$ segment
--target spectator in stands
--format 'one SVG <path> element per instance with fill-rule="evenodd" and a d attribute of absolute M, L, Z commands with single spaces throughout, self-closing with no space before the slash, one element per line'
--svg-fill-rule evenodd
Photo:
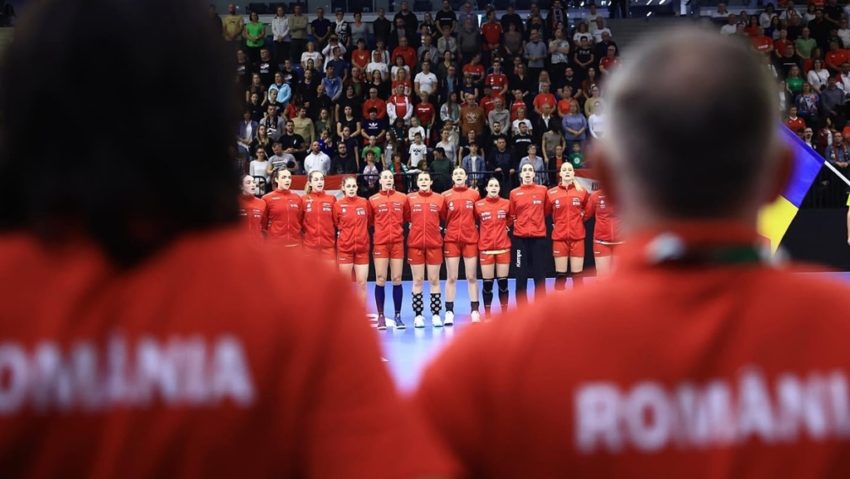
<path fill-rule="evenodd" d="M 377 143 L 383 144 L 386 140 L 388 126 L 386 118 L 378 118 L 378 111 L 387 111 L 385 110 L 379 110 L 375 107 L 370 107 L 368 111 L 368 118 L 363 122 L 362 134 L 367 142 L 372 140 L 370 139 L 375 139 Z"/>
<path fill-rule="evenodd" d="M 337 76 L 333 66 L 329 64 L 326 68 L 326 72 L 325 76 L 322 80 L 322 85 L 323 85 L 325 94 L 334 102 L 338 101 L 342 94 L 342 80 Z"/>
<path fill-rule="evenodd" d="M 290 58 L 290 51 L 291 41 L 289 27 L 289 21 L 285 14 L 285 4 L 278 4 L 276 8 L 276 12 L 275 16 L 272 20 L 271 27 L 271 32 L 273 39 L 273 58 L 276 65 L 282 65 L 285 59 Z"/>
<path fill-rule="evenodd" d="M 267 156 L 271 153 L 272 139 L 268 136 L 267 131 L 265 126 L 261 124 L 257 128 L 256 133 L 251 143 L 249 152 L 252 156 L 256 156 L 256 151 L 260 149 L 264 150 Z"/>
<path fill-rule="evenodd" d="M 465 19 L 457 36 L 458 49 L 461 55 L 462 63 L 467 63 L 474 57 L 480 54 L 482 46 L 482 41 L 480 32 L 470 18 Z"/>
<path fill-rule="evenodd" d="M 279 140 L 285 152 L 293 155 L 297 159 L 298 164 L 303 165 L 307 144 L 302 136 L 294 132 L 294 124 L 292 120 L 287 120 L 285 124 L 285 129 L 284 133 Z"/>
<path fill-rule="evenodd" d="M 318 141 L 313 141 L 311 144 L 311 148 L 310 152 L 306 157 L 304 163 L 304 168 L 306 173 L 309 173 L 313 171 L 320 171 L 325 177 L 329 173 L 331 166 L 331 159 L 324 153 L 320 149 Z"/>
<path fill-rule="evenodd" d="M 440 146 L 433 149 L 433 159 L 429 167 L 433 181 L 432 189 L 439 194 L 451 188 L 451 177 L 455 164 L 446 158 L 446 153 Z"/>
<path fill-rule="evenodd" d="M 372 27 L 375 37 L 376 42 L 388 42 L 392 28 L 392 23 L 385 16 L 385 8 L 378 8 L 378 14 L 376 18 L 372 23 Z"/>
<path fill-rule="evenodd" d="M 801 35 L 794 40 L 794 44 L 797 55 L 806 60 L 812 58 L 812 53 L 818 46 L 816 40 L 811 37 L 810 29 L 807 27 L 803 27 L 801 33 Z"/>
<path fill-rule="evenodd" d="M 363 22 L 362 17 L 362 12 L 358 10 L 353 13 L 354 21 L 349 26 L 351 37 L 351 44 L 357 45 L 362 40 L 365 46 L 373 32 L 372 24 Z"/>
<path fill-rule="evenodd" d="M 584 115 L 588 117 L 596 110 L 602 105 L 604 104 L 604 100 L 600 97 L 600 89 L 598 85 L 595 84 L 589 87 L 589 96 L 585 99 L 584 106 Z"/>
<path fill-rule="evenodd" d="M 479 105 L 476 100 L 475 96 L 471 94 L 467 94 L 465 98 L 466 102 L 460 110 L 460 127 L 462 135 L 466 136 L 469 131 L 474 131 L 476 135 L 481 135 L 484 131 L 485 112 Z"/>
<path fill-rule="evenodd" d="M 595 43 L 599 43 L 603 41 L 603 37 L 606 33 L 610 37 L 612 34 L 611 30 L 605 25 L 605 21 L 603 17 L 597 17 L 593 25 L 592 25 L 590 33 L 593 35 L 593 39 Z"/>
<path fill-rule="evenodd" d="M 843 135 L 840 131 L 836 131 L 833 135 L 832 143 L 826 148 L 824 157 L 829 162 L 846 173 L 846 171 L 850 165 L 850 147 L 844 141 Z"/>
<path fill-rule="evenodd" d="M 398 16 L 394 20 L 394 28 L 390 36 L 389 45 L 392 48 L 399 46 L 403 40 L 409 45 L 415 41 L 416 31 L 410 31 L 406 28 L 404 20 Z"/>
<path fill-rule="evenodd" d="M 519 124 L 518 131 L 513 134 L 511 140 L 512 151 L 515 163 L 518 164 L 520 159 L 527 155 L 528 147 L 529 145 L 533 144 L 534 140 L 528 127 L 527 123 L 524 122 Z"/>
<path fill-rule="evenodd" d="M 607 51 L 606 56 L 600 59 L 599 64 L 599 69 L 601 73 L 605 76 L 609 75 L 619 62 L 617 55 L 617 50 L 615 46 L 609 45 Z"/>
<path fill-rule="evenodd" d="M 819 125 L 819 95 L 814 91 L 809 83 L 804 83 L 801 94 L 797 98 L 795 103 L 799 115 L 803 118 L 807 125 Z"/>
<path fill-rule="evenodd" d="M 261 177 L 263 178 L 268 185 L 271 170 L 266 151 L 262 148 L 257 148 L 254 153 L 254 158 L 249 165 L 249 175 L 250 175 L 256 178 Z"/>
<path fill-rule="evenodd" d="M 721 27 L 720 32 L 723 35 L 735 35 L 738 30 L 738 23 L 737 18 L 734 14 L 730 14 L 726 17 L 728 22 Z"/>
<path fill-rule="evenodd" d="M 320 52 L 316 50 L 314 42 L 308 41 L 306 45 L 306 50 L 301 53 L 300 61 L 303 69 L 314 69 L 319 65 L 323 65 L 323 58 Z M 312 62 L 309 65 L 308 62 Z"/>
<path fill-rule="evenodd" d="M 335 126 L 336 135 L 341 137 L 344 128 L 348 128 L 351 136 L 358 138 L 362 137 L 362 131 L 361 124 L 354 115 L 352 105 L 347 105 L 342 108 L 342 112 L 339 116 L 339 119 Z"/>
<path fill-rule="evenodd" d="M 409 41 L 406 37 L 402 37 L 399 42 L 398 46 L 393 49 L 391 56 L 391 60 L 394 65 L 397 65 L 397 58 L 401 57 L 404 61 L 403 65 L 407 67 L 408 74 L 410 73 L 410 69 L 416 67 L 417 63 L 417 57 L 416 50 L 409 45 Z"/>
<path fill-rule="evenodd" d="M 372 52 L 372 61 L 367 65 L 366 70 L 367 75 L 371 78 L 373 78 L 373 72 L 379 72 L 383 82 L 389 79 L 389 70 L 387 64 L 383 60 L 382 56 L 380 52 L 376 50 Z"/>
<path fill-rule="evenodd" d="M 546 45 L 541 39 L 541 34 L 540 30 L 532 30 L 530 34 L 530 41 L 524 46 L 524 58 L 528 62 L 527 66 L 531 84 L 537 83 L 539 74 L 543 70 L 548 54 L 548 50 Z"/>
<path fill-rule="evenodd" d="M 579 42 L 579 46 L 575 51 L 573 57 L 573 64 L 579 77 L 583 79 L 588 77 L 588 69 L 592 68 L 596 61 L 596 57 L 591 46 L 589 41 L 585 38 L 581 38 Z"/>
<path fill-rule="evenodd" d="M 313 121 L 308 117 L 306 108 L 302 107 L 298 111 L 298 115 L 292 120 L 294 128 L 294 132 L 302 137 L 306 143 L 311 143 L 318 139 L 314 126 Z"/>
<path fill-rule="evenodd" d="M 284 152 L 281 142 L 275 142 L 272 146 L 272 155 L 269 159 L 269 165 L 272 170 L 288 169 L 293 170 L 297 170 L 298 166 L 295 158 L 292 154 Z"/>
<path fill-rule="evenodd" d="M 807 27 L 809 28 L 812 38 L 814 38 L 819 48 L 824 51 L 827 50 L 830 35 L 832 28 L 834 28 L 830 22 L 824 18 L 823 10 L 817 9 L 815 12 L 815 18 L 808 23 Z"/>
<path fill-rule="evenodd" d="M 587 136 L 587 120 L 585 116 L 579 112 L 578 105 L 577 103 L 573 103 L 570 109 L 570 113 L 563 118 L 562 125 L 565 139 L 570 147 L 574 143 L 578 143 L 583 146 L 583 144 Z"/>
<path fill-rule="evenodd" d="M 413 112 L 413 106 L 408 97 L 404 92 L 406 87 L 402 84 L 398 84 L 395 90 L 395 94 L 390 97 L 387 102 L 387 115 L 390 122 L 395 123 L 397 119 L 402 119 L 406 125 L 409 121 Z"/>
<path fill-rule="evenodd" d="M 791 106 L 788 111 L 787 117 L 785 118 L 784 123 L 788 128 L 798 135 L 802 134 L 806 127 L 806 123 L 802 118 L 797 115 L 797 110 L 796 106 Z"/>
<path fill-rule="evenodd" d="M 496 12 L 494 8 L 491 7 L 487 9 L 486 16 L 486 22 L 481 27 L 481 33 L 485 51 L 492 51 L 497 49 L 501 43 L 503 31 L 501 24 L 496 20 Z"/>
<path fill-rule="evenodd" d="M 442 35 L 437 41 L 437 46 L 438 50 L 444 52 L 449 51 L 452 55 L 454 59 L 458 59 L 458 47 L 456 39 L 452 35 L 452 29 L 448 26 L 441 26 L 441 31 Z"/>
<path fill-rule="evenodd" d="M 324 9 L 320 6 L 316 11 L 316 17 L 310 24 L 312 34 L 318 44 L 319 50 L 323 49 L 328 42 L 328 40 L 334 27 L 333 23 L 331 21 L 324 17 Z"/>
<path fill-rule="evenodd" d="M 260 126 L 263 126 L 269 137 L 271 137 L 273 141 L 277 141 L 282 133 L 284 125 L 276 107 L 273 105 L 267 105 L 266 112 L 263 118 L 260 122 Z"/>
<path fill-rule="evenodd" d="M 337 145 L 337 153 L 332 160 L 331 165 L 331 171 L 335 174 L 355 174 L 359 172 L 359 165 L 356 156 L 349 151 L 346 143 L 341 141 Z"/>
<path fill-rule="evenodd" d="M 372 153 L 377 162 L 379 160 L 383 157 L 383 151 L 380 145 L 378 145 L 378 140 L 376 136 L 369 136 L 367 140 L 367 144 L 362 149 L 360 153 L 360 158 L 365 158 L 370 153 Z"/>
<path fill-rule="evenodd" d="M 604 136 L 605 128 L 605 120 L 604 109 L 602 106 L 598 105 L 588 118 L 588 131 L 593 139 L 600 139 Z"/>
<path fill-rule="evenodd" d="M 514 119 L 511 125 L 511 134 L 515 135 L 520 132 L 520 127 L 524 125 L 526 127 L 526 131 L 533 134 L 533 125 L 530 119 L 528 119 L 526 113 L 526 109 L 524 105 L 516 109 L 516 119 Z"/>
<path fill-rule="evenodd" d="M 237 9 L 235 4 L 228 4 L 228 14 L 222 18 L 223 32 L 223 38 L 231 47 L 235 51 L 242 43 L 244 27 L 244 20 L 242 16 L 237 13 Z"/>
<path fill-rule="evenodd" d="M 844 13 L 841 6 L 839 6 L 836 0 L 828 0 L 827 4 L 823 8 L 824 13 L 824 17 L 832 26 L 832 28 L 836 28 L 840 25 L 840 21 Z"/>
<path fill-rule="evenodd" d="M 251 112 L 247 110 L 243 112 L 243 118 L 239 125 L 237 136 L 237 145 L 240 156 L 248 157 L 252 141 L 258 128 L 258 123 L 251 118 Z"/>
<path fill-rule="evenodd" d="M 800 68 L 796 65 L 791 66 L 787 76 L 786 75 L 785 81 L 786 87 L 792 99 L 796 99 L 797 95 L 802 92 L 802 87 L 805 80 L 801 77 Z"/>
<path fill-rule="evenodd" d="M 266 34 L 266 25 L 259 20 L 259 16 L 255 10 L 249 13 L 249 22 L 244 26 L 243 35 L 248 55 L 255 63 L 259 60 L 259 50 L 264 47 Z"/>
<path fill-rule="evenodd" d="M 850 50 L 840 48 L 838 40 L 834 40 L 829 43 L 829 50 L 825 56 L 825 66 L 834 74 L 841 71 L 841 65 L 846 62 L 850 61 Z"/>
<path fill-rule="evenodd" d="M 815 59 L 812 66 L 807 75 L 807 81 L 812 87 L 814 91 L 819 93 L 823 88 L 827 86 L 828 80 L 830 76 L 829 71 L 825 68 L 821 59 Z"/>
<path fill-rule="evenodd" d="M 541 81 L 539 93 L 534 97 L 533 106 L 534 110 L 537 115 L 542 115 L 544 107 L 548 106 L 550 110 L 555 108 L 557 101 L 554 95 L 550 91 L 550 83 L 546 81 Z"/>
<path fill-rule="evenodd" d="M 846 117 L 845 112 L 847 97 L 844 91 L 839 88 L 836 83 L 836 77 L 832 76 L 828 79 L 827 87 L 820 92 L 821 104 L 825 116 L 830 119 L 836 129 L 841 130 L 844 126 Z"/>
<path fill-rule="evenodd" d="M 250 97 L 249 101 L 247 105 L 247 109 L 251 112 L 251 119 L 254 121 L 259 122 L 264 116 L 266 109 L 262 103 L 258 94 L 252 93 Z"/>
<path fill-rule="evenodd" d="M 522 169 L 523 165 L 527 164 L 532 166 L 535 172 L 534 181 L 535 184 L 546 185 L 548 181 L 546 170 L 546 166 L 543 160 L 544 159 L 537 155 L 537 146 L 531 143 L 527 148 L 527 155 L 522 158 L 519 163 L 519 168 Z"/>
<path fill-rule="evenodd" d="M 445 94 L 446 101 L 440 106 L 440 119 L 443 125 L 446 126 L 455 127 L 459 125 L 460 117 L 460 106 L 458 103 L 458 89 L 449 94 Z"/>
<path fill-rule="evenodd" d="M 559 145 L 562 149 L 566 146 L 566 141 L 561 130 L 561 126 L 557 121 L 552 121 L 541 136 L 540 143 L 544 161 L 548 168 L 552 169 L 554 164 L 552 160 L 555 156 L 556 149 Z"/>
<path fill-rule="evenodd" d="M 309 25 L 307 16 L 303 14 L 301 4 L 296 3 L 293 8 L 293 15 L 288 17 L 289 31 L 292 42 L 291 47 L 291 57 L 294 62 L 301 62 L 301 53 L 305 50 Z"/>
<path fill-rule="evenodd" d="M 326 128 L 319 131 L 319 136 L 318 141 L 320 150 L 331 158 L 337 154 L 335 140 L 331 134 L 331 131 Z"/>
<path fill-rule="evenodd" d="M 488 114 L 487 122 L 490 128 L 491 135 L 505 135 L 509 134 L 511 122 L 510 119 L 510 113 L 504 106 L 504 102 L 501 97 L 496 96 L 493 101 L 494 108 Z"/>
<path fill-rule="evenodd" d="M 476 142 L 469 145 L 469 152 L 461 161 L 461 167 L 464 169 L 468 176 L 467 184 L 470 188 L 477 189 L 479 184 L 483 180 L 486 169 L 484 157 L 479 152 L 479 146 Z"/>

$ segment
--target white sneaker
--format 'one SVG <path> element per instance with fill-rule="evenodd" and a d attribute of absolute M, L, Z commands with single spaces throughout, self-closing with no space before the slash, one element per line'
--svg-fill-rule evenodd
<path fill-rule="evenodd" d="M 449 326 L 453 325 L 454 319 L 454 313 L 451 311 L 447 311 L 445 315 L 445 319 L 443 323 L 445 326 Z M 434 316 L 437 317 L 439 316 Z"/>
<path fill-rule="evenodd" d="M 441 327 L 443 326 L 443 322 L 441 320 L 439 315 L 438 314 L 432 316 L 432 326 L 435 327 Z"/>
<path fill-rule="evenodd" d="M 471 320 L 471 322 L 475 323 L 480 322 L 480 313 L 477 311 L 472 311 L 470 316 Z"/>
<path fill-rule="evenodd" d="M 425 326 L 424 317 L 421 315 L 417 315 L 414 319 L 414 327 L 417 328 L 424 328 Z"/>

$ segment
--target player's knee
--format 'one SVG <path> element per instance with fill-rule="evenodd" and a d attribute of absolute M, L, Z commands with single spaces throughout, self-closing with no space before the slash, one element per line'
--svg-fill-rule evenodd
<path fill-rule="evenodd" d="M 386 280 L 386 275 L 376 274 L 375 281 L 377 285 L 382 286 L 385 284 Z"/>

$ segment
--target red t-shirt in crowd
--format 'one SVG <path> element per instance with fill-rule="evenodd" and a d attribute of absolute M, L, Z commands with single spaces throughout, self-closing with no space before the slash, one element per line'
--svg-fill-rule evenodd
<path fill-rule="evenodd" d="M 587 214 L 585 218 L 587 220 L 595 217 L 595 223 L 593 235 L 594 241 L 606 243 L 617 243 L 621 241 L 619 223 L 614 206 L 611 203 L 604 191 L 600 189 L 591 194 L 588 203 Z"/>
<path fill-rule="evenodd" d="M 352 61 L 353 65 L 357 66 L 364 71 L 370 61 L 371 57 L 370 52 L 366 49 L 356 49 L 352 51 Z"/>
<path fill-rule="evenodd" d="M 409 215 L 410 227 L 408 237 L 408 246 L 416 248 L 440 248 L 443 244 L 443 238 L 440 230 L 441 222 L 445 220 L 446 214 L 446 204 L 443 196 L 432 191 L 426 192 L 421 191 L 408 194 Z"/>
<path fill-rule="evenodd" d="M 0 235 L 0 312 L 0 369 L 3 378 L 0 393 L 0 470 L 4 477 L 146 478 L 151 477 L 362 477 L 396 479 L 452 472 L 452 466 L 420 421 L 400 402 L 380 357 L 379 346 L 349 281 L 328 266 L 307 260 L 298 250 L 257 244 L 243 229 L 236 228 L 184 235 L 137 267 L 114 267 L 90 242 L 79 240 L 45 246 L 24 233 Z M 416 445 L 392 451 L 392 460 L 387 462 L 387 450 L 398 444 Z"/>
<path fill-rule="evenodd" d="M 376 117 L 380 119 L 386 118 L 387 114 L 386 103 L 383 99 L 379 98 L 374 99 L 368 99 L 364 101 L 362 108 L 363 118 L 367 119 L 371 117 L 369 117 L 369 110 L 373 108 L 377 109 Z"/>
<path fill-rule="evenodd" d="M 474 212 L 475 202 L 479 200 L 480 196 L 478 191 L 465 186 L 463 187 L 455 187 L 442 193 L 446 203 L 446 228 L 444 240 L 447 242 L 454 242 L 466 244 L 473 244 L 477 243 L 479 234 L 476 226 Z"/>
<path fill-rule="evenodd" d="M 419 102 L 414 108 L 414 115 L 419 119 L 421 126 L 427 127 L 435 117 L 435 111 L 434 107 L 431 103 L 423 102 Z"/>
<path fill-rule="evenodd" d="M 806 129 L 806 124 L 804 119 L 798 116 L 798 117 L 792 119 L 790 117 L 785 120 L 785 125 L 794 132 L 798 134 L 802 133 Z"/>
<path fill-rule="evenodd" d="M 506 89 L 508 84 L 508 80 L 506 75 L 502 73 L 491 73 L 486 76 L 484 82 L 485 86 L 489 86 L 491 88 L 493 95 L 503 95 Z"/>
<path fill-rule="evenodd" d="M 485 75 L 486 71 L 483 65 L 479 63 L 474 65 L 470 63 L 463 66 L 462 71 L 464 74 L 468 74 L 472 76 L 475 82 L 483 80 Z"/>
<path fill-rule="evenodd" d="M 500 22 L 487 22 L 482 25 L 481 30 L 485 45 L 485 47 L 489 47 L 489 45 L 499 45 L 501 42 L 502 28 Z"/>
<path fill-rule="evenodd" d="M 827 67 L 835 71 L 840 71 L 842 64 L 846 62 L 850 62 L 850 50 L 840 48 L 834 51 L 828 51 L 825 55 L 824 59 Z"/>
<path fill-rule="evenodd" d="M 409 207 L 406 195 L 395 190 L 382 191 L 371 196 L 369 200 L 373 217 L 374 231 L 373 244 L 380 245 L 396 243 L 404 240 L 403 232 L 404 224 L 409 219 Z"/>
<path fill-rule="evenodd" d="M 762 53 L 769 53 L 773 45 L 773 40 L 769 37 L 762 35 L 757 36 L 753 36 L 751 39 L 752 44 L 756 50 Z"/>
<path fill-rule="evenodd" d="M 496 107 L 494 102 L 495 96 L 485 96 L 479 101 L 479 106 L 484 110 L 484 114 L 487 115 Z"/>
<path fill-rule="evenodd" d="M 475 215 L 479 222 L 479 242 L 478 246 L 481 251 L 490 251 L 510 249 L 511 243 L 507 230 L 512 224 L 512 219 L 510 213 L 510 201 L 501 197 L 493 198 L 488 197 L 475 202 Z"/>
<path fill-rule="evenodd" d="M 548 105 L 554 110 L 557 104 L 557 100 L 555 96 L 551 93 L 540 93 L 535 96 L 533 102 L 533 106 L 537 109 L 542 111 L 544 105 Z"/>
<path fill-rule="evenodd" d="M 293 246 L 302 244 L 302 223 L 304 212 L 303 198 L 290 190 L 275 190 L 263 196 L 267 206 L 267 238 L 274 241 L 278 241 L 287 246 Z"/>
<path fill-rule="evenodd" d="M 584 222 L 589 194 L 585 189 L 578 190 L 572 183 L 566 187 L 562 185 L 549 189 L 547 201 L 550 206 L 553 224 L 552 240 L 563 241 L 573 241 L 585 239 L 586 233 Z"/>
<path fill-rule="evenodd" d="M 303 199 L 304 203 L 304 216 L 303 220 L 304 238 L 304 246 L 312 248 L 331 248 L 335 246 L 336 233 L 334 225 L 333 212 L 333 206 L 336 201 L 335 197 L 325 192 L 313 192 L 305 195 Z"/>
<path fill-rule="evenodd" d="M 850 360 L 845 339 L 850 336 L 850 287 L 836 280 L 798 274 L 755 262 L 703 264 L 664 263 L 665 253 L 684 243 L 686 249 L 734 248 L 760 241 L 754 227 L 715 223 L 676 225 L 628 238 L 614 275 L 563 294 L 551 295 L 455 338 L 425 372 L 414 400 L 466 469 L 466 477 L 523 478 L 605 477 L 772 478 L 850 477 Z"/>
<path fill-rule="evenodd" d="M 550 206 L 546 186 L 533 184 L 531 185 L 522 185 L 512 190 L 510 194 L 510 210 L 511 220 L 514 225 L 514 236 L 521 237 L 546 237 L 546 216 L 549 212 Z"/>
<path fill-rule="evenodd" d="M 404 60 L 406 66 L 410 67 L 411 72 L 412 70 L 413 72 L 417 63 L 417 56 L 416 51 L 413 47 L 409 46 L 404 47 L 398 46 L 392 51 L 391 58 L 391 65 L 395 65 L 396 57 L 401 56 Z"/>
<path fill-rule="evenodd" d="M 246 228 L 257 238 L 263 238 L 263 234 L 267 219 L 267 207 L 265 201 L 252 195 L 240 195 L 240 206 L 239 213 Z"/>
<path fill-rule="evenodd" d="M 370 241 L 368 229 L 372 215 L 370 203 L 365 198 L 357 197 L 351 198 L 346 196 L 335 203 L 333 207 L 334 215 L 334 222 L 338 230 L 337 250 L 346 253 L 370 252 Z"/>

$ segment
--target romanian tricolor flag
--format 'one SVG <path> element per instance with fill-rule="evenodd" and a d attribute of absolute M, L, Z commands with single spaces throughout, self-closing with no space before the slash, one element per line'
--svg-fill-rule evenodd
<path fill-rule="evenodd" d="M 820 155 L 805 144 L 799 137 L 786 127 L 782 125 L 781 134 L 792 150 L 794 162 L 791 178 L 785 190 L 774 203 L 763 208 L 759 216 L 759 233 L 771 240 L 771 250 L 775 252 L 794 218 L 809 189 L 815 180 L 825 160 Z"/>

